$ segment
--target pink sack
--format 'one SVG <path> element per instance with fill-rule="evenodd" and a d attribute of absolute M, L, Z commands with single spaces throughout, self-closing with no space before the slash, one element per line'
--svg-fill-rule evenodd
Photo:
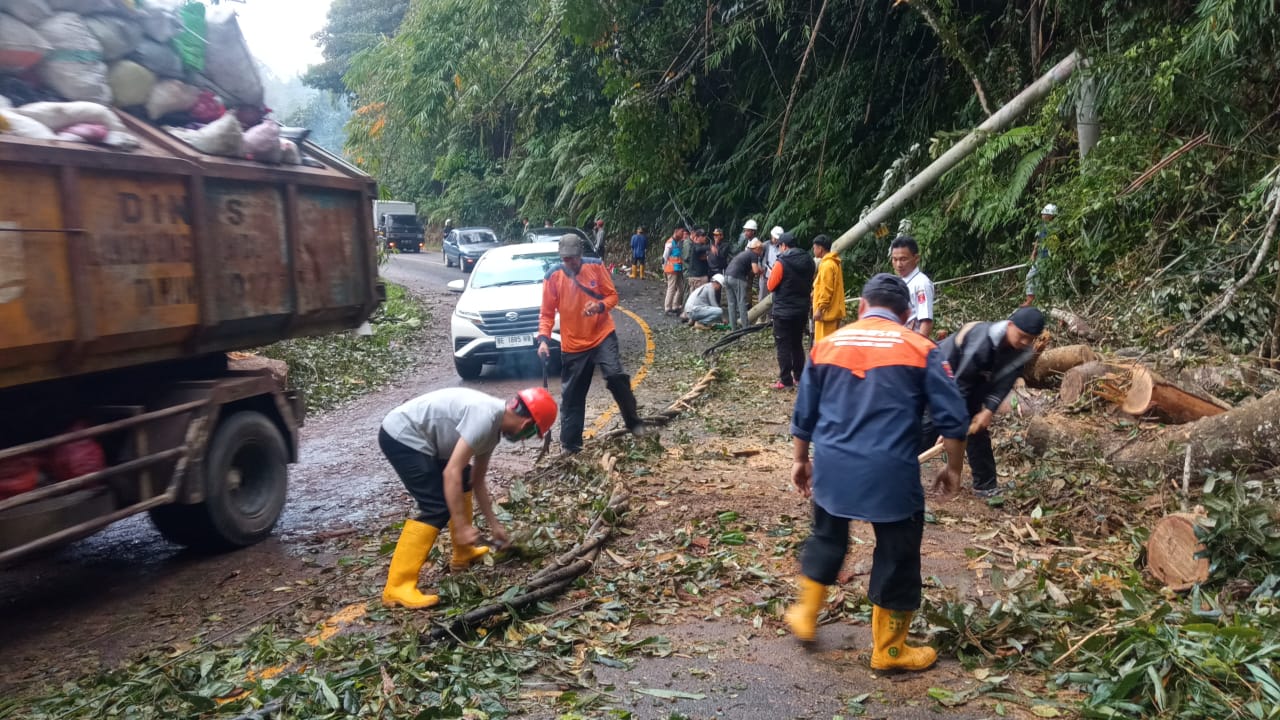
<path fill-rule="evenodd" d="M 279 133 L 279 124 L 270 120 L 259 123 L 244 133 L 242 151 L 249 159 L 272 164 L 279 163 L 282 155 Z"/>
<path fill-rule="evenodd" d="M 100 144 L 105 141 L 110 131 L 105 125 L 92 123 L 79 123 L 64 128 L 60 130 L 60 134 L 66 134 L 74 136 L 85 142 L 96 144 Z"/>

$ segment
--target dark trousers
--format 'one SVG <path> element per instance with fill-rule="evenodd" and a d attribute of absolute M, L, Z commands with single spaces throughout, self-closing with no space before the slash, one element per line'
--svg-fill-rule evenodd
<path fill-rule="evenodd" d="M 975 490 L 989 490 L 998 485 L 996 464 L 989 429 L 985 429 L 967 437 L 966 456 L 973 478 L 973 486 Z M 938 436 L 927 410 L 923 418 L 920 452 L 924 452 L 936 443 Z M 982 411 L 982 405 L 968 408 L 971 417 Z"/>
<path fill-rule="evenodd" d="M 794 318 L 782 318 L 775 315 L 773 319 L 773 328 L 780 382 L 785 385 L 792 385 L 798 382 L 805 366 L 806 360 L 804 345 L 804 338 L 807 326 L 807 319 L 802 317 Z"/>
<path fill-rule="evenodd" d="M 445 528 L 450 518 L 450 513 L 445 496 L 443 474 L 447 461 L 429 455 L 409 447 L 390 436 L 385 430 L 380 428 L 378 440 L 381 450 L 396 472 L 406 489 L 418 504 L 420 513 L 417 519 L 438 529 Z M 463 470 L 463 492 L 471 492 L 470 465 Z"/>
<path fill-rule="evenodd" d="M 610 333 L 600 344 L 586 351 L 577 353 L 562 353 L 562 392 L 560 430 L 560 442 L 565 451 L 576 452 L 582 449 L 586 398 L 594 368 L 599 367 L 607 386 L 618 405 L 626 426 L 631 430 L 640 424 L 636 400 L 630 385 L 630 377 L 624 373 L 616 333 Z"/>
<path fill-rule="evenodd" d="M 867 596 L 874 604 L 889 610 L 915 612 L 921 605 L 922 587 L 920 558 L 924 521 L 923 512 L 904 520 L 886 523 L 872 523 L 876 539 Z M 812 532 L 805 544 L 801 558 L 802 573 L 808 578 L 824 585 L 834 584 L 847 552 L 850 520 L 831 515 L 814 502 Z"/>

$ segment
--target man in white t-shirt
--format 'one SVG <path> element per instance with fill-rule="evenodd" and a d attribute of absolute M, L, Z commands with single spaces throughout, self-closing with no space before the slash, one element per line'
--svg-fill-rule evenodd
<path fill-rule="evenodd" d="M 439 603 L 439 596 L 422 593 L 417 587 L 418 576 L 442 528 L 448 524 L 453 545 L 451 570 L 463 571 L 491 549 L 476 545 L 480 534 L 472 523 L 472 492 L 488 524 L 490 535 L 500 543 L 507 543 L 508 535 L 495 514 L 486 481 L 490 455 L 502 438 L 515 441 L 545 434 L 555 422 L 558 407 L 546 388 L 524 389 L 507 401 L 468 388 L 448 388 L 421 395 L 393 409 L 383 420 L 379 433 L 379 446 L 420 509 L 418 518 L 406 520 L 392 557 L 381 600 L 387 607 L 426 608 Z"/>
<path fill-rule="evenodd" d="M 934 288 L 932 282 L 919 268 L 919 249 L 916 240 L 908 235 L 899 235 L 891 244 L 890 257 L 895 273 L 905 281 L 910 292 L 911 315 L 905 326 L 926 337 L 931 337 L 934 323 Z"/>

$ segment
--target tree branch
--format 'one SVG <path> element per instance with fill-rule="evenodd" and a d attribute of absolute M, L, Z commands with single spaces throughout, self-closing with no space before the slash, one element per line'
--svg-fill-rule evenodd
<path fill-rule="evenodd" d="M 559 21 L 553 18 L 551 26 L 534 48 L 530 52 L 526 58 L 485 106 L 486 110 L 490 109 L 504 94 L 517 77 L 519 77 L 528 67 L 534 58 L 551 38 L 558 29 Z"/>
<path fill-rule="evenodd" d="M 1221 297 L 1207 313 L 1180 339 L 1179 344 L 1184 345 L 1231 304 L 1239 290 L 1256 276 L 1267 256 L 1280 219 L 1280 193 L 1276 193 L 1274 185 L 1266 196 L 1271 198 L 1273 208 L 1265 229 L 1260 249 L 1245 275 L 1235 282 Z"/>
<path fill-rule="evenodd" d="M 781 159 L 785 143 L 786 134 L 790 116 L 808 60 L 818 37 L 829 0 L 823 0 L 817 19 L 812 30 L 810 39 L 804 53 L 785 108 L 780 130 L 778 147 L 774 159 Z"/>
<path fill-rule="evenodd" d="M 931 10 L 918 0 L 914 3 L 909 0 L 895 0 L 894 5 L 904 4 L 909 5 L 919 12 L 926 22 L 934 31 L 942 45 L 962 67 L 969 76 L 974 87 L 979 102 L 986 115 L 991 116 L 993 112 L 987 98 L 984 87 L 978 76 L 975 66 L 954 35 L 944 31 Z"/>

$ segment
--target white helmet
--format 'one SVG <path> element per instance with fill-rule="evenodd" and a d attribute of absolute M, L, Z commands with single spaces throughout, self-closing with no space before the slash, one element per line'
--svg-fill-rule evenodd
<path fill-rule="evenodd" d="M 770 231 L 770 236 L 773 240 L 777 240 L 784 233 L 784 229 L 780 226 L 774 226 Z"/>
<path fill-rule="evenodd" d="M 748 219 L 743 226 L 743 230 L 758 230 L 758 225 L 754 219 Z"/>
<path fill-rule="evenodd" d="M 1041 211 L 1041 215 L 1045 215 L 1056 216 L 1058 213 L 1058 207 L 1054 203 L 1050 203 L 1045 205 Z"/>
<path fill-rule="evenodd" d="M 711 278 L 711 282 L 718 284 L 723 286 L 725 282 L 724 274 L 717 273 Z"/>

